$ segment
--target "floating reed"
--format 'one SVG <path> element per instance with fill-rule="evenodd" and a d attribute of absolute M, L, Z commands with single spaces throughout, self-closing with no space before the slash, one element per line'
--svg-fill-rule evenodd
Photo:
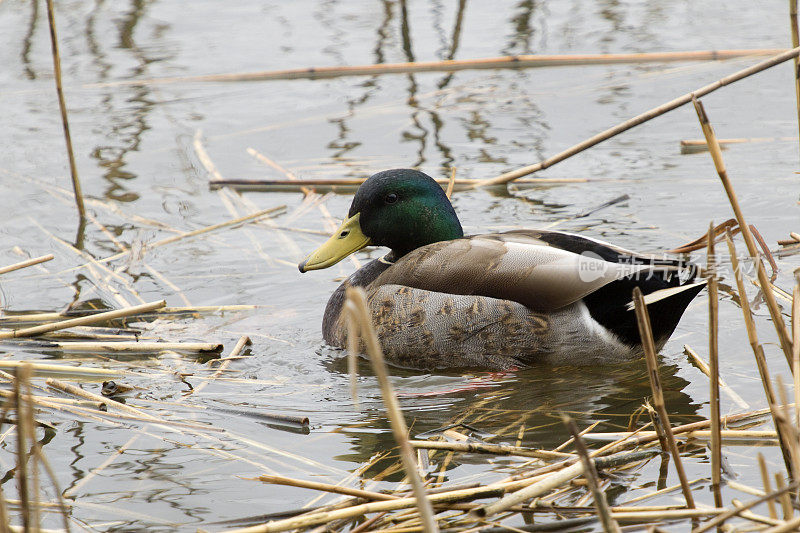
<path fill-rule="evenodd" d="M 640 431 L 635 435 L 631 432 L 591 432 L 584 435 L 584 440 L 597 441 L 604 441 L 622 438 L 633 438 L 637 444 L 647 444 L 657 439 L 657 431 Z M 722 439 L 739 440 L 748 440 L 755 441 L 767 439 L 777 439 L 777 433 L 772 430 L 764 430 L 760 431 L 748 430 L 729 430 L 720 430 L 720 436 Z M 713 431 L 711 430 L 695 430 L 679 433 L 677 436 L 684 439 L 711 440 Z M 708 420 L 708 425 L 712 426 L 712 421 Z"/>
<path fill-rule="evenodd" d="M 350 488 L 332 484 L 313 481 L 308 481 L 275 475 L 263 475 L 256 478 L 260 481 L 267 483 L 298 487 L 351 496 L 368 500 L 383 501 L 399 499 L 399 496 L 389 494 Z"/>
<path fill-rule="evenodd" d="M 0 369 L 10 369 L 15 370 L 27 365 L 37 376 L 48 375 L 56 375 L 97 379 L 119 378 L 126 373 L 124 371 L 57 364 L 51 364 L 27 361 L 5 360 L 0 360 Z"/>
<path fill-rule="evenodd" d="M 62 123 L 65 139 L 75 199 L 80 218 L 85 219 L 85 210 L 82 192 L 73 150 L 68 120 L 68 116 L 62 84 L 61 67 L 53 3 L 53 0 L 46 0 L 51 44 L 52 55 L 54 66 L 54 74 Z"/>
<path fill-rule="evenodd" d="M 196 236 L 247 222 L 279 213 L 285 210 L 286 206 L 282 205 L 277 207 L 261 210 L 254 213 L 224 222 L 208 226 L 162 239 L 155 242 L 146 244 L 144 249 L 148 250 L 176 242 L 180 240 Z M 102 259 L 97 260 L 98 263 L 105 263 L 125 257 L 130 254 L 130 250 L 127 250 Z"/>
<path fill-rule="evenodd" d="M 222 363 L 221 362 L 215 371 L 211 376 L 210 379 L 201 383 L 190 391 L 179 400 L 183 401 L 191 395 L 197 394 L 226 371 L 232 360 L 241 355 L 246 347 L 251 345 L 253 343 L 248 336 L 242 336 L 229 354 Z"/>
<path fill-rule="evenodd" d="M 7 339 L 34 336 L 76 326 L 81 326 L 105 322 L 111 320 L 148 312 L 165 307 L 166 303 L 165 300 L 158 301 L 130 307 L 72 319 L 26 328 L 17 329 L 10 331 L 0 332 L 0 340 Z"/>
<path fill-rule="evenodd" d="M 367 178 L 318 179 L 288 179 L 284 180 L 252 179 L 221 179 L 209 181 L 209 187 L 213 190 L 229 187 L 241 192 L 305 192 L 312 189 L 319 192 L 328 191 L 347 193 L 355 191 Z M 515 184 L 528 185 L 538 185 L 560 183 L 584 183 L 608 180 L 597 178 L 533 178 L 516 180 Z M 479 180 L 471 179 L 453 179 L 453 190 L 457 192 L 472 189 Z M 436 179 L 437 183 L 444 188 L 449 187 L 450 179 Z"/>
<path fill-rule="evenodd" d="M 587 149 L 641 124 L 691 102 L 692 98 L 704 96 L 720 88 L 794 58 L 800 55 L 800 47 L 796 47 L 750 67 L 739 71 L 645 112 L 604 131 L 598 134 L 538 163 L 520 168 L 500 175 L 494 178 L 479 181 L 475 187 L 503 184 L 552 166 Z"/>
<path fill-rule="evenodd" d="M 497 445 L 473 442 L 453 442 L 412 440 L 408 443 L 415 448 L 454 451 L 468 453 L 481 453 L 497 455 L 508 455 L 546 459 L 573 457 L 572 454 L 505 445 Z"/>
<path fill-rule="evenodd" d="M 727 520 L 738 515 L 743 511 L 765 502 L 772 500 L 784 493 L 797 487 L 797 481 L 788 486 L 766 495 L 762 497 L 739 506 L 732 510 L 726 510 L 704 524 L 692 530 L 692 533 L 703 533 L 722 524 Z"/>
<path fill-rule="evenodd" d="M 751 406 L 731 387 L 720 376 L 718 379 L 720 390 L 726 393 L 730 399 L 740 407 L 748 410 Z M 698 368 L 701 372 L 711 379 L 711 370 L 709 364 L 701 358 L 697 352 L 688 345 L 684 345 L 684 353 L 689 356 L 692 361 Z"/>
<path fill-rule="evenodd" d="M 542 67 L 600 65 L 663 62 L 721 60 L 741 57 L 773 55 L 782 52 L 782 49 L 745 49 L 743 50 L 717 50 L 621 54 L 541 55 L 524 55 L 464 60 L 450 60 L 423 62 L 389 63 L 356 66 L 320 67 L 239 73 L 120 81 L 84 85 L 85 88 L 150 85 L 183 82 L 228 82 L 306 79 L 322 79 L 346 76 L 371 76 L 385 74 L 399 74 L 421 72 L 451 72 L 463 70 L 511 68 L 515 69 Z"/>
<path fill-rule="evenodd" d="M 49 254 L 47 255 L 30 259 L 10 265 L 0 268 L 0 275 L 17 270 L 38 264 L 49 261 L 55 258 L 53 254 Z"/>
<path fill-rule="evenodd" d="M 739 144 L 768 142 L 785 141 L 797 141 L 798 137 L 765 137 L 763 138 L 737 138 L 717 139 L 721 147 L 724 148 L 729 145 Z M 679 142 L 681 154 L 689 154 L 703 152 L 708 150 L 708 145 L 705 139 L 686 139 Z"/>
<path fill-rule="evenodd" d="M 43 348 L 55 348 L 65 352 L 83 353 L 104 352 L 130 352 L 134 353 L 171 351 L 186 352 L 201 352 L 218 353 L 222 351 L 223 347 L 221 343 L 170 342 L 131 342 L 121 341 L 119 342 L 57 342 L 49 343 Z"/>
<path fill-rule="evenodd" d="M 57 321 L 73 317 L 88 316 L 106 312 L 101 309 L 74 309 L 63 312 L 49 312 L 31 313 L 23 311 L 11 311 L 3 310 L 6 316 L 0 317 L 0 323 L 41 322 Z M 197 306 L 175 307 L 165 307 L 142 313 L 134 316 L 144 316 L 149 315 L 154 316 L 217 313 L 247 311 L 259 309 L 265 307 L 258 305 L 221 305 L 217 306 Z"/>

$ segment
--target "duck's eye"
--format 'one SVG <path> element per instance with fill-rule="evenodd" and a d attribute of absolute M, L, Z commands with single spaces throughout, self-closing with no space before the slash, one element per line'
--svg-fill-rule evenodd
<path fill-rule="evenodd" d="M 395 203 L 398 199 L 398 195 L 395 193 L 390 193 L 385 196 L 384 200 L 386 204 L 391 204 Z"/>
<path fill-rule="evenodd" d="M 347 237 L 348 234 L 349 236 L 350 230 L 344 230 L 340 233 L 339 238 L 341 239 Z"/>

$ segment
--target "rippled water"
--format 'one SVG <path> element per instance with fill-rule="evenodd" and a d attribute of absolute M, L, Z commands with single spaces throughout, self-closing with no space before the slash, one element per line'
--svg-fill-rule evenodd
<path fill-rule="evenodd" d="M 84 266 L 83 253 L 102 259 L 119 251 L 103 226 L 120 242 L 136 249 L 171 235 L 228 220 L 257 209 L 286 205 L 287 213 L 272 220 L 282 228 L 327 230 L 320 208 L 304 204 L 301 193 L 234 193 L 210 190 L 209 179 L 285 178 L 247 151 L 253 148 L 302 178 L 357 178 L 385 168 L 414 166 L 441 178 L 454 166 L 460 178 L 485 178 L 537 161 L 633 115 L 754 63 L 758 60 L 473 71 L 267 82 L 186 82 L 140 86 L 113 85 L 116 81 L 319 66 L 474 58 L 527 53 L 613 53 L 675 50 L 785 47 L 790 42 L 785 2 L 466 2 L 75 2 L 57 2 L 64 80 L 78 166 L 89 210 L 97 222 L 79 226 L 73 203 L 54 86 L 44 2 L 0 0 L 0 156 L 1 264 L 20 261 L 17 247 L 31 256 L 55 253 L 54 262 L 2 277 L 2 305 L 10 310 L 58 310 L 74 302 L 112 307 L 165 298 L 170 305 L 256 305 L 254 309 L 136 324 L 147 334 L 170 340 L 220 341 L 229 351 L 241 334 L 252 337 L 251 357 L 232 363 L 228 375 L 181 404 L 183 386 L 174 373 L 194 374 L 195 386 L 209 371 L 198 358 L 169 356 L 108 361 L 87 356 L 86 364 L 136 371 L 124 381 L 146 389 L 138 394 L 148 412 L 223 428 L 208 438 L 160 427 L 117 426 L 61 413 L 41 413 L 59 432 L 44 448 L 64 488 L 70 488 L 105 461 L 115 459 L 76 491 L 71 517 L 101 530 L 220 528 L 209 523 L 304 506 L 315 493 L 243 479 L 268 472 L 335 483 L 394 445 L 376 383 L 366 363 L 360 364 L 360 407 L 351 400 L 341 354 L 322 346 L 319 326 L 327 297 L 354 263 L 301 276 L 293 265 L 324 238 L 320 235 L 255 224 L 179 241 L 109 265 L 118 276 Z M 732 214 L 708 154 L 680 155 L 679 140 L 702 137 L 693 109 L 674 111 L 536 175 L 551 178 L 585 178 L 589 181 L 457 193 L 453 201 L 468 233 L 490 229 L 551 226 L 609 240 L 627 248 L 656 252 L 685 243 Z M 508 375 L 392 372 L 414 434 L 462 421 L 511 441 L 549 449 L 567 438 L 557 412 L 573 413 L 582 427 L 599 419 L 605 431 L 624 426 L 649 392 L 643 361 L 601 368 L 533 368 Z M 771 245 L 798 229 L 798 145 L 788 140 L 735 145 L 724 155 L 745 213 Z M 791 68 L 788 63 L 704 97 L 706 108 L 720 138 L 794 137 L 798 133 Z M 681 353 L 685 343 L 706 354 L 706 292 L 696 299 L 662 353 L 668 405 L 676 423 L 707 415 L 707 380 Z M 736 302 L 724 290 L 720 304 L 722 376 L 754 408 L 763 406 L 763 396 Z M 495 480 L 518 463 L 470 456 L 444 465 L 447 481 Z M 309 416 L 309 433 L 213 409 L 229 407 Z M 658 460 L 614 482 L 620 503 L 658 478 Z M 756 308 L 772 371 L 788 375 L 765 308 Z M 743 480 L 756 484 L 755 448 L 729 448 L 728 461 Z M 378 459 L 358 476 L 381 483 L 400 480 L 394 456 Z M 0 349 L 8 359 L 76 358 L 9 342 Z M 779 261 L 778 286 L 791 290 L 791 271 L 800 264 L 797 254 Z M 336 218 L 346 214 L 350 195 L 326 196 L 323 206 Z M 690 478 L 709 475 L 702 450 L 686 460 Z M 629 200 L 576 219 L 577 215 L 627 193 Z M 14 446 L 3 441 L 0 465 L 12 468 Z M 197 148 L 207 152 L 219 175 L 210 174 Z M 741 409 L 723 394 L 723 413 Z M 778 469 L 781 461 L 774 449 L 762 449 Z M 433 455 L 431 468 L 442 469 L 444 454 Z M 43 525 L 60 527 L 50 514 Z"/>

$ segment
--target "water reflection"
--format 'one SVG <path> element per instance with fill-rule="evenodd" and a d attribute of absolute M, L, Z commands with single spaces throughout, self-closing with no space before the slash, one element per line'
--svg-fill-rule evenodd
<path fill-rule="evenodd" d="M 617 431 L 626 428 L 651 392 L 644 359 L 628 363 L 598 367 L 559 367 L 539 366 L 508 374 L 478 374 L 472 377 L 456 375 L 419 376 L 400 369 L 391 369 L 399 396 L 413 435 L 462 423 L 497 436 L 492 442 L 516 443 L 522 428 L 521 444 L 535 448 L 552 449 L 570 437 L 559 416 L 564 413 L 576 419 L 581 428 L 600 420 L 598 431 Z M 374 384 L 361 385 L 361 397 L 376 398 L 363 411 L 369 423 L 367 432 L 355 427 L 345 431 L 352 439 L 350 452 L 335 457 L 341 461 L 366 462 L 377 453 L 396 448 L 382 404 L 376 400 L 381 396 Z M 690 383 L 678 375 L 679 366 L 663 363 L 660 370 L 666 403 L 676 424 L 693 417 L 702 406 L 682 390 Z M 364 476 L 371 479 L 387 479 L 398 481 L 402 476 L 396 456 L 392 454 L 375 462 Z M 450 460 L 436 468 L 454 469 L 465 462 L 493 463 L 496 459 L 469 456 Z M 346 374 L 343 360 L 335 359 L 327 365 L 331 372 Z M 362 374 L 369 374 L 368 364 L 362 362 L 358 371 Z M 445 454 L 440 454 L 432 463 L 443 460 Z"/>
<path fill-rule="evenodd" d="M 147 118 L 156 105 L 147 86 L 107 89 L 100 102 L 103 116 L 107 117 L 109 130 L 103 138 L 116 141 L 114 144 L 96 145 L 90 156 L 97 160 L 100 167 L 104 168 L 103 178 L 110 183 L 104 194 L 106 198 L 121 202 L 133 202 L 139 198 L 139 194 L 128 189 L 124 182 L 137 178 L 135 173 L 125 170 L 127 154 L 139 150 L 144 133 L 149 129 Z M 141 19 L 146 13 L 148 2 L 141 0 L 133 0 L 129 8 L 118 22 L 118 47 L 129 51 L 138 64 L 130 73 L 135 77 L 140 77 L 147 72 L 148 64 L 163 58 L 150 58 L 139 48 L 134 39 L 136 27 Z M 100 40 L 97 35 L 96 22 L 98 11 L 104 9 L 104 2 L 98 1 L 87 20 L 86 37 L 88 46 L 100 80 L 108 79 L 113 65 L 108 60 Z M 133 106 L 120 106 L 118 102 L 121 96 L 120 92 L 130 92 L 123 101 Z"/>
<path fill-rule="evenodd" d="M 531 41 L 534 33 L 534 29 L 532 25 L 532 19 L 537 7 L 537 3 L 533 0 L 524 0 L 518 3 L 510 20 L 512 29 L 508 44 L 503 49 L 503 55 L 515 55 L 532 54 L 533 50 Z"/>
<path fill-rule="evenodd" d="M 31 14 L 27 30 L 22 44 L 20 56 L 23 64 L 26 77 L 30 80 L 36 79 L 36 74 L 30 56 L 33 41 L 36 31 L 39 14 L 39 0 L 31 0 Z"/>

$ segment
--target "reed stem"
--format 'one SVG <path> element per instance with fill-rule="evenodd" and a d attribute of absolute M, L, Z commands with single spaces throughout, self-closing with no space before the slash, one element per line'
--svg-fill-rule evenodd
<path fill-rule="evenodd" d="M 721 481 L 721 439 L 719 383 L 718 338 L 718 294 L 717 263 L 715 255 L 714 232 L 715 228 L 712 221 L 709 226 L 707 241 L 707 284 L 709 307 L 709 346 L 710 380 L 711 449 L 712 488 L 716 507 L 723 507 L 720 485 Z"/>
<path fill-rule="evenodd" d="M 68 328 L 98 323 L 156 310 L 165 307 L 166 303 L 164 300 L 157 301 L 130 307 L 67 320 L 4 332 L 0 332 L 0 340 L 5 339 L 36 336 L 41 334 Z"/>
<path fill-rule="evenodd" d="M 606 533 L 620 533 L 620 527 L 611 515 L 605 493 L 600 489 L 599 482 L 599 476 L 592 460 L 575 423 L 571 418 L 563 415 L 563 420 L 573 437 L 576 450 L 579 455 L 584 468 L 585 477 L 589 484 L 596 508 L 603 528 Z"/>
<path fill-rule="evenodd" d="M 789 0 L 790 27 L 792 43 L 793 48 L 800 46 L 800 34 L 798 30 L 798 0 Z M 795 57 L 793 62 L 794 64 L 794 81 L 796 96 L 796 102 L 798 117 L 798 127 L 800 130 L 800 58 Z"/>
<path fill-rule="evenodd" d="M 791 371 L 792 365 L 792 348 L 783 317 L 772 290 L 772 285 L 761 260 L 753 233 L 747 224 L 725 167 L 720 147 L 702 103 L 693 96 L 692 99 L 717 172 L 720 178 L 734 213 L 749 253 L 756 267 L 760 286 L 765 298 L 770 315 L 780 341 L 781 346 Z M 741 294 L 745 299 L 747 295 Z"/>
<path fill-rule="evenodd" d="M 81 219 L 85 219 L 85 210 L 81 186 L 76 165 L 69 126 L 67 109 L 62 84 L 62 77 L 60 57 L 54 12 L 53 0 L 46 0 L 50 33 L 52 55 L 54 66 L 54 75 L 67 151 L 71 176 L 75 199 L 79 215 Z"/>
<path fill-rule="evenodd" d="M 759 468 L 764 488 L 764 493 L 768 494 L 772 492 L 768 469 L 763 454 L 759 451 L 758 458 Z M 767 504 L 770 517 L 777 520 L 777 512 L 774 501 L 771 499 L 767 500 Z"/>
<path fill-rule="evenodd" d="M 793 475 L 794 470 L 789 447 L 782 422 L 782 415 L 778 408 L 763 348 L 759 341 L 749 302 L 747 296 L 735 246 L 728 231 L 726 237 L 731 263 L 739 294 L 739 299 L 750 344 L 754 354 L 768 405 L 779 440 L 788 475 Z"/>
<path fill-rule="evenodd" d="M 410 481 L 424 528 L 427 533 L 437 533 L 439 529 L 431 503 L 426 495 L 424 486 L 418 472 L 413 450 L 408 441 L 408 429 L 401 409 L 389 377 L 381 348 L 373 326 L 364 290 L 357 287 L 347 287 L 345 308 L 348 313 L 348 320 L 352 323 L 357 323 L 361 338 L 364 342 L 368 354 L 381 389 L 383 399 L 391 425 L 393 434 L 399 447 L 401 458 L 406 475 Z"/>
<path fill-rule="evenodd" d="M 641 339 L 646 359 L 655 408 L 662 423 L 669 447 L 681 485 L 687 507 L 691 509 L 695 508 L 694 498 L 685 473 L 680 455 L 671 426 L 664 401 L 658 368 L 657 356 L 649 316 L 641 289 L 637 286 L 633 291 L 633 300 Z"/>

